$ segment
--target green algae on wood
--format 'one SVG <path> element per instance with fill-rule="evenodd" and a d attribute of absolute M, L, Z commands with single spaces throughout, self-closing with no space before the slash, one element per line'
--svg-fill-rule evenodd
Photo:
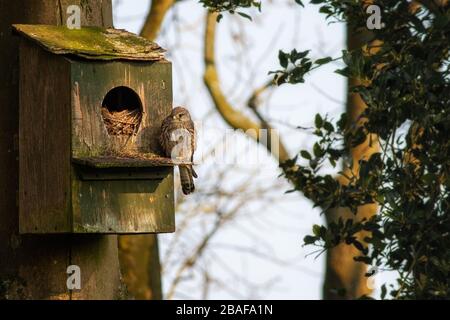
<path fill-rule="evenodd" d="M 138 157 L 110 156 L 86 157 L 84 158 L 80 157 L 76 157 L 72 158 L 72 162 L 77 164 L 95 168 L 126 168 L 128 167 L 133 168 L 160 167 L 192 164 L 192 162 L 167 158 L 154 155 L 156 156 L 148 157 L 142 156 Z"/>
<path fill-rule="evenodd" d="M 130 60 L 153 61 L 163 60 L 165 50 L 155 43 L 144 38 L 123 30 L 110 28 L 106 29 L 97 27 L 83 27 L 80 29 L 69 29 L 63 26 L 39 25 L 30 25 L 16 24 L 12 26 L 16 32 L 35 42 L 52 53 L 66 55 L 76 55 L 87 59 L 102 60 L 113 60 L 117 59 Z"/>

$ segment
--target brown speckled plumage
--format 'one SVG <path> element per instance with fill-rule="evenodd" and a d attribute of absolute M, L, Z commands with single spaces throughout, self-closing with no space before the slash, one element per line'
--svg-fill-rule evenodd
<path fill-rule="evenodd" d="M 182 107 L 175 107 L 172 111 L 170 115 L 163 120 L 161 128 L 160 143 L 166 156 L 193 162 L 193 156 L 196 146 L 195 127 L 188 110 Z M 181 184 L 183 192 L 185 195 L 192 193 L 195 189 L 193 177 L 197 178 L 197 175 L 191 165 L 180 165 L 179 168 Z M 187 139 L 187 143 L 183 143 L 185 138 Z"/>

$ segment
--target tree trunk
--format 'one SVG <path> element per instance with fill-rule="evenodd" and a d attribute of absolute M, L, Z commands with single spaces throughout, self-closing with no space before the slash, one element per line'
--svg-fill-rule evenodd
<path fill-rule="evenodd" d="M 122 295 L 117 245 L 117 236 L 87 235 L 18 235 L 18 205 L 17 201 L 18 183 L 18 102 L 18 45 L 19 39 L 11 34 L 11 23 L 65 25 L 67 4 L 79 4 L 82 10 L 81 25 L 100 26 L 112 26 L 112 8 L 110 0 L 54 0 L 42 1 L 28 0 L 20 1 L 0 0 L 0 104 L 3 112 L 0 118 L 0 287 L 0 298 L 13 299 L 118 299 Z M 66 287 L 67 276 L 66 270 L 69 265 L 79 265 L 81 272 L 81 290 L 71 291 Z"/>
<path fill-rule="evenodd" d="M 367 269 L 366 265 L 360 262 L 354 262 L 353 257 L 361 255 L 361 252 L 352 245 L 340 244 L 339 246 L 327 251 L 325 280 L 323 290 L 323 299 L 355 299 L 364 295 L 368 295 L 373 291 L 368 285 L 368 279 L 365 275 Z M 370 204 L 358 208 L 356 217 L 346 208 L 338 208 L 327 212 L 326 217 L 327 224 L 339 218 L 359 220 L 376 214 L 377 208 L 377 204 Z M 376 137 L 372 136 L 372 139 L 367 138 L 365 142 L 356 147 L 348 151 L 353 160 L 353 167 L 351 170 L 355 173 L 359 172 L 358 160 L 367 159 L 374 153 L 379 151 L 379 146 Z M 356 123 L 360 122 L 359 117 L 366 107 L 365 103 L 358 94 L 348 93 L 347 100 L 347 114 L 351 122 Z M 347 45 L 349 51 L 360 47 L 364 44 L 355 33 L 347 26 Z M 348 83 L 348 88 L 359 84 L 359 79 L 350 79 Z M 364 243 L 363 238 L 368 234 L 362 232 L 358 234 L 358 240 Z M 340 179 L 340 183 L 346 183 L 345 179 Z M 349 168 L 343 168 L 344 172 L 350 170 Z"/>
<path fill-rule="evenodd" d="M 159 258 L 158 241 L 156 235 L 131 235 L 129 236 L 119 236 L 119 254 L 123 277 L 123 280 L 127 287 L 129 294 L 134 298 L 140 300 L 162 300 L 161 274 L 161 270 Z"/>

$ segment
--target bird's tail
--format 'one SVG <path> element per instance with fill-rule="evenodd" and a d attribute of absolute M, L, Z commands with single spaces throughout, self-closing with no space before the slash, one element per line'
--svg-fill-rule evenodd
<path fill-rule="evenodd" d="M 193 176 L 197 177 L 197 176 L 191 165 L 182 165 L 184 166 L 179 166 L 179 170 L 182 189 L 183 193 L 187 195 L 193 192 L 195 189 L 193 178 Z"/>

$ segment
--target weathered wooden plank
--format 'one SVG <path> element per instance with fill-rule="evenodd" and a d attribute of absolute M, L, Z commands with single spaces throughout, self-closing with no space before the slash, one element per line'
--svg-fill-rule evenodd
<path fill-rule="evenodd" d="M 19 190 L 20 233 L 28 233 L 38 231 L 42 233 L 57 233 L 70 231 L 70 168 L 71 164 L 70 153 L 70 88 L 70 64 L 63 59 L 50 54 L 33 45 L 27 40 L 22 39 L 20 47 L 20 90 L 19 151 L 20 161 Z"/>
<path fill-rule="evenodd" d="M 151 61 L 158 61 L 164 59 L 163 53 L 165 50 L 155 43 L 151 41 L 124 30 L 120 30 L 109 28 L 108 29 L 97 27 L 83 27 L 79 29 L 69 29 L 64 26 L 40 25 L 30 25 L 14 24 L 13 30 L 43 48 L 55 54 L 72 55 L 76 55 L 87 59 L 100 60 L 113 60 L 117 59 Z"/>
<path fill-rule="evenodd" d="M 170 171 L 163 180 L 118 180 L 88 181 L 74 180 L 73 185 L 73 208 L 74 212 L 73 231 L 77 233 L 115 233 L 119 234 L 140 233 L 162 233 L 175 231 L 173 190 L 173 175 Z"/>
<path fill-rule="evenodd" d="M 112 153 L 147 153 L 162 154 L 158 140 L 162 120 L 172 111 L 171 63 L 152 63 L 113 62 L 91 63 L 80 61 L 72 61 L 72 84 L 73 124 L 72 157 L 77 158 L 99 156 L 108 156 Z M 136 135 L 129 138 L 123 139 L 108 135 L 101 113 L 102 100 L 112 88 L 125 86 L 137 93 L 141 101 L 143 109 L 141 124 Z"/>
<path fill-rule="evenodd" d="M 127 158 L 125 157 L 97 156 L 99 157 L 76 158 L 72 158 L 72 162 L 77 164 L 94 168 L 134 168 L 157 167 L 171 167 L 182 164 L 186 165 L 194 163 L 188 161 L 180 161 L 162 157 L 158 156 L 154 156 L 150 158 L 140 157 Z"/>

